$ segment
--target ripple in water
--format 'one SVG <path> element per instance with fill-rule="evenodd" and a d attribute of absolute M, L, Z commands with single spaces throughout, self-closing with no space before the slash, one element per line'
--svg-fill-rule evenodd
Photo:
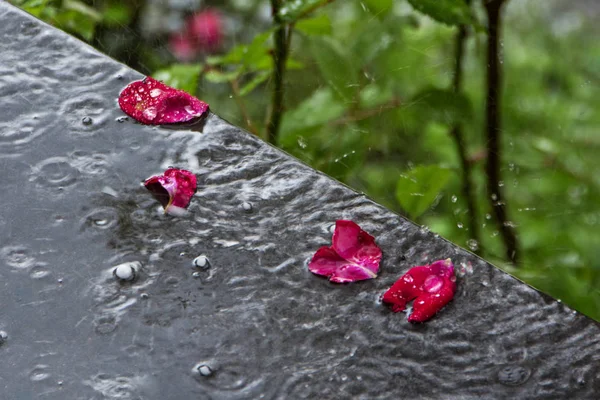
<path fill-rule="evenodd" d="M 92 93 L 86 93 L 65 101 L 59 112 L 60 115 L 64 116 L 73 127 L 77 133 L 91 132 L 97 130 L 101 127 L 106 124 L 107 120 L 106 102 L 104 98 L 98 94 Z"/>
<path fill-rule="evenodd" d="M 34 264 L 35 260 L 30 254 L 29 250 L 22 246 L 6 246 L 0 250 L 0 256 L 5 260 L 6 264 L 12 267 L 19 269 L 24 269 L 28 268 Z"/>
<path fill-rule="evenodd" d="M 62 157 L 51 157 L 37 164 L 34 169 L 32 176 L 35 180 L 45 186 L 62 187 L 71 185 L 75 183 L 79 175 L 79 171 L 73 166 L 68 158 Z"/>
<path fill-rule="evenodd" d="M 30 371 L 29 376 L 30 380 L 36 382 L 44 381 L 44 380 L 48 379 L 51 375 L 48 371 L 49 367 L 48 365 L 40 364 L 38 364 Z"/>
<path fill-rule="evenodd" d="M 39 128 L 34 120 L 28 120 L 25 115 L 24 121 L 17 126 L 10 125 L 8 126 L 0 126 L 0 153 L 8 155 L 13 155 L 22 149 L 26 148 L 28 144 L 38 137 L 41 136 L 44 130 Z"/>
<path fill-rule="evenodd" d="M 502 367 L 498 372 L 497 376 L 500 383 L 509 386 L 518 386 L 523 384 L 529 379 L 531 372 L 529 369 L 518 365 L 507 365 Z"/>
<path fill-rule="evenodd" d="M 85 228 L 89 227 L 90 228 L 102 230 L 106 230 L 110 229 L 114 227 L 118 224 L 118 213 L 115 209 L 107 207 L 102 207 L 94 210 L 89 213 L 84 217 L 83 222 L 83 227 Z"/>
<path fill-rule="evenodd" d="M 98 334 L 103 335 L 107 335 L 113 332 L 117 327 L 117 318 L 113 315 L 99 315 L 94 321 L 95 330 Z"/>

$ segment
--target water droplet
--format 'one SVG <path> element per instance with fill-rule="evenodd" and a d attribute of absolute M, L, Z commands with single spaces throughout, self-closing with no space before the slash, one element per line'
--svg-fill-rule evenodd
<path fill-rule="evenodd" d="M 210 264 L 209 260 L 207 256 L 203 254 L 201 254 L 193 260 L 193 265 L 198 268 L 206 269 L 210 268 Z"/>
<path fill-rule="evenodd" d="M 504 186 L 504 182 L 503 181 L 499 181 L 498 184 L 499 187 L 503 187 Z"/>
<path fill-rule="evenodd" d="M 307 143 L 305 139 L 303 137 L 299 136 L 297 140 L 297 142 L 300 148 L 305 149 L 307 147 Z"/>
<path fill-rule="evenodd" d="M 129 117 L 127 116 L 121 116 L 117 118 L 116 117 L 116 121 L 119 123 L 123 123 L 129 120 Z"/>
<path fill-rule="evenodd" d="M 61 284 L 63 283 L 63 278 L 58 278 L 57 281 L 60 285 Z"/>
<path fill-rule="evenodd" d="M 0 330 L 0 346 L 1 346 L 7 341 L 8 337 L 8 335 L 6 331 Z"/>
<path fill-rule="evenodd" d="M 494 194 L 490 194 L 492 195 L 490 196 L 493 201 L 496 201 L 498 197 L 497 198 L 497 194 L 493 193 Z"/>
<path fill-rule="evenodd" d="M 203 275 L 200 272 L 196 271 L 197 272 L 193 272 L 192 276 L 195 278 L 199 278 Z"/>
<path fill-rule="evenodd" d="M 157 88 L 153 88 L 155 89 L 151 89 L 149 93 L 150 93 L 150 97 L 155 98 L 159 96 L 163 93 L 162 90 L 161 90 Z"/>
<path fill-rule="evenodd" d="M 140 296 L 141 299 L 145 300 L 149 298 L 149 295 L 146 293 L 141 293 Z"/>
<path fill-rule="evenodd" d="M 335 231 L 335 226 L 336 228 L 335 224 L 333 224 L 329 226 L 328 230 L 332 235 Z"/>
<path fill-rule="evenodd" d="M 125 281 L 130 281 L 134 280 L 138 271 L 141 267 L 141 263 L 138 261 L 134 261 L 132 262 L 128 262 L 120 264 L 115 267 L 113 271 L 113 275 L 118 279 Z"/>
<path fill-rule="evenodd" d="M 487 213 L 485 216 L 486 219 L 489 220 L 491 219 L 491 214 Z"/>
<path fill-rule="evenodd" d="M 253 210 L 253 207 L 251 203 L 247 202 L 243 202 L 242 204 L 242 208 L 244 211 L 249 213 L 250 212 Z"/>
<path fill-rule="evenodd" d="M 452 203 L 456 203 L 458 199 L 456 195 L 453 195 L 451 198 Z"/>
<path fill-rule="evenodd" d="M 93 124 L 93 119 L 91 117 L 87 116 L 85 117 L 83 117 L 82 120 L 83 125 L 89 126 L 89 125 Z"/>
<path fill-rule="evenodd" d="M 530 370 L 521 366 L 517 365 L 507 365 L 500 369 L 497 376 L 500 383 L 509 386 L 517 386 L 522 384 L 526 382 L 531 374 Z"/>
<path fill-rule="evenodd" d="M 212 375 L 213 374 L 213 370 L 208 365 L 204 364 L 199 364 L 194 367 L 194 372 L 198 373 L 202 376 L 207 377 Z"/>
<path fill-rule="evenodd" d="M 463 227 L 463 223 L 459 222 L 458 224 L 457 222 L 457 227 L 460 229 L 464 228 Z"/>
<path fill-rule="evenodd" d="M 473 239 L 469 239 L 468 241 L 467 239 L 467 244 L 470 250 L 475 251 L 477 251 L 479 247 L 477 240 Z"/>
<path fill-rule="evenodd" d="M 154 107 L 148 107 L 142 112 L 143 116 L 149 120 L 153 120 L 156 118 L 157 114 L 157 109 Z"/>

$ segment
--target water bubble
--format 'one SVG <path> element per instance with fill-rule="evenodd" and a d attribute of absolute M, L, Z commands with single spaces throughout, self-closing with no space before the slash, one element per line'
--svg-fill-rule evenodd
<path fill-rule="evenodd" d="M 251 203 L 247 202 L 243 202 L 242 205 L 242 209 L 246 212 L 251 212 L 253 209 L 253 207 Z"/>
<path fill-rule="evenodd" d="M 121 123 L 123 123 L 129 120 L 129 117 L 127 116 L 121 116 L 117 118 L 116 117 L 116 122 Z"/>
<path fill-rule="evenodd" d="M 198 268 L 206 269 L 210 268 L 210 262 L 207 256 L 203 254 L 201 254 L 193 260 L 193 265 Z"/>
<path fill-rule="evenodd" d="M 208 365 L 204 364 L 198 364 L 194 367 L 193 372 L 200 374 L 202 376 L 207 377 L 212 375 L 213 374 L 213 370 Z"/>
<path fill-rule="evenodd" d="M 149 298 L 149 295 L 146 293 L 141 293 L 140 296 L 141 299 L 145 300 Z"/>
<path fill-rule="evenodd" d="M 203 275 L 200 272 L 196 271 L 197 272 L 193 272 L 192 276 L 195 278 L 199 278 Z"/>
<path fill-rule="evenodd" d="M 479 247 L 477 240 L 473 239 L 469 239 L 468 241 L 467 239 L 467 244 L 470 250 L 473 251 L 477 251 Z"/>
<path fill-rule="evenodd" d="M 458 199 L 456 195 L 453 195 L 451 198 L 452 203 L 456 203 Z"/>
<path fill-rule="evenodd" d="M 116 266 L 113 271 L 113 275 L 117 278 L 122 281 L 131 281 L 135 279 L 137 273 L 141 267 L 141 263 L 138 261 L 134 261 L 132 262 L 127 262 Z"/>
<path fill-rule="evenodd" d="M 153 120 L 156 118 L 157 114 L 157 109 L 154 107 L 148 107 L 142 112 L 143 116 L 149 120 Z"/>
<path fill-rule="evenodd" d="M 531 373 L 532 372 L 528 369 L 518 365 L 508 365 L 503 367 L 499 370 L 497 375 L 499 382 L 505 385 L 510 386 L 517 386 L 525 383 L 528 379 Z"/>
<path fill-rule="evenodd" d="M 86 116 L 82 118 L 82 121 L 83 125 L 89 126 L 89 125 L 93 124 L 93 119 L 91 117 L 87 116 Z"/>
<path fill-rule="evenodd" d="M 60 285 L 61 284 L 63 283 L 63 278 L 58 278 L 57 281 Z"/>
<path fill-rule="evenodd" d="M 335 231 L 336 225 L 334 224 L 333 224 L 329 226 L 328 230 L 332 235 Z"/>
<path fill-rule="evenodd" d="M 0 330 L 0 346 L 1 346 L 7 341 L 8 337 L 8 335 L 6 331 Z"/>

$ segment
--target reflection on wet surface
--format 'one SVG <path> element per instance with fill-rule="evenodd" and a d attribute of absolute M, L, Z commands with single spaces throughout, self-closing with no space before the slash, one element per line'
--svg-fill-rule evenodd
<path fill-rule="evenodd" d="M 597 358 L 600 342 L 598 325 L 524 285 L 482 261 L 275 150 L 211 114 L 200 130 L 150 128 L 124 118 L 115 101 L 125 83 L 141 77 L 71 38 L 32 21 L 5 4 L 0 4 L 0 33 L 17 32 L 14 41 L 0 41 L 0 103 L 0 161 L 4 176 L 0 222 L 0 379 L 6 399 L 242 399 L 444 397 L 479 398 L 497 392 L 499 397 L 528 398 L 543 396 L 593 398 L 600 387 Z M 451 257 L 459 270 L 458 294 L 445 310 L 425 325 L 409 325 L 404 314 L 393 314 L 378 301 L 381 294 L 409 267 Z M 341 218 L 354 220 L 375 236 L 384 253 L 379 279 L 348 285 L 334 285 L 309 273 L 306 264 L 316 249 L 330 242 L 332 223 Z M 170 166 L 190 169 L 198 178 L 198 189 L 185 216 L 169 217 L 139 183 Z"/>

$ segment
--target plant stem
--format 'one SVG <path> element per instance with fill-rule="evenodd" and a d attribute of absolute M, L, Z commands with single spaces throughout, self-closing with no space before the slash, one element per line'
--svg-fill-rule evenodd
<path fill-rule="evenodd" d="M 291 30 L 287 34 L 287 27 L 282 21 L 279 12 L 283 0 L 271 0 L 272 12 L 274 23 L 277 27 L 274 33 L 274 41 L 273 60 L 274 64 L 273 79 L 274 84 L 273 88 L 270 112 L 268 121 L 266 125 L 267 140 L 272 144 L 276 144 L 280 125 L 284 109 L 284 81 L 285 69 L 291 36 Z"/>
<path fill-rule="evenodd" d="M 499 49 L 499 38 L 502 19 L 501 12 L 505 0 L 484 0 L 488 23 L 487 60 L 487 91 L 486 114 L 487 152 L 486 170 L 488 195 L 496 221 L 505 245 L 507 258 L 516 265 L 519 258 L 519 247 L 515 231 L 512 224 L 507 220 L 506 205 L 500 182 L 501 178 L 500 166 L 501 158 L 501 113 L 500 109 L 502 80 L 502 70 L 500 66 Z"/>
<path fill-rule="evenodd" d="M 401 100 L 395 96 L 391 101 L 371 109 L 358 110 L 349 115 L 340 118 L 329 123 L 333 126 L 343 125 L 351 122 L 360 121 L 380 114 L 385 111 L 399 107 L 401 104 Z"/>
<path fill-rule="evenodd" d="M 474 239 L 478 245 L 478 249 L 473 251 L 479 254 L 482 250 L 482 244 L 480 239 L 479 226 L 477 216 L 476 201 L 471 176 L 471 164 L 468 159 L 467 152 L 462 126 L 459 122 L 452 127 L 450 133 L 456 144 L 458 154 L 460 159 L 462 172 L 462 194 L 466 201 L 468 213 L 468 225 L 470 233 L 470 238 Z M 460 93 L 462 86 L 464 49 L 467 36 L 467 27 L 461 24 L 456 35 L 455 50 L 455 68 L 453 82 L 453 89 L 455 93 Z M 470 4 L 470 0 L 466 1 Z"/>

